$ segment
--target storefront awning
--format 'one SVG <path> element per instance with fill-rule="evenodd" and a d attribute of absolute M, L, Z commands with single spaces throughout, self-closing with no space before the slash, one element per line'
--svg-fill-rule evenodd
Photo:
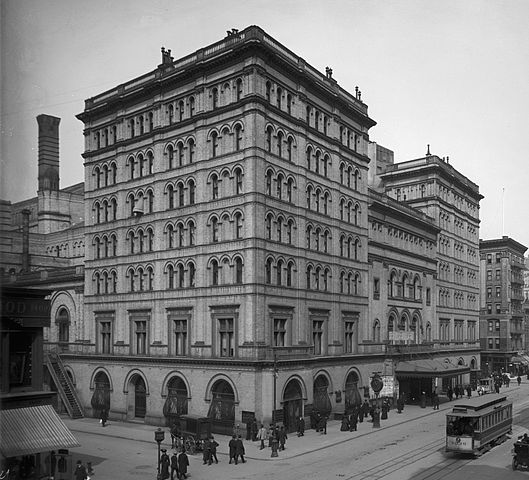
<path fill-rule="evenodd" d="M 461 365 L 456 365 L 450 362 L 434 359 L 423 359 L 419 360 L 401 361 L 397 363 L 396 371 L 396 375 L 402 377 L 422 378 L 435 377 L 445 377 L 463 374 L 470 373 L 470 367 Z"/>
<path fill-rule="evenodd" d="M 5 410 L 0 412 L 0 452 L 6 458 L 43 452 L 65 448 L 71 448 L 81 446 L 50 404 L 39 406 Z"/>

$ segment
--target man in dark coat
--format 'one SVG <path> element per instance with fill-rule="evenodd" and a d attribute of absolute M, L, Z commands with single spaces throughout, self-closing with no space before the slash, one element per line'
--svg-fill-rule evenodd
<path fill-rule="evenodd" d="M 209 438 L 206 438 L 203 443 L 203 465 L 207 464 L 211 465 L 212 461 L 211 460 L 211 451 L 210 442 Z"/>
<path fill-rule="evenodd" d="M 164 480 L 169 479 L 170 475 L 169 471 L 171 462 L 170 463 L 170 458 L 168 454 L 166 449 L 162 449 L 161 451 L 162 453 L 160 461 L 160 469 L 161 479 Z"/>
<path fill-rule="evenodd" d="M 244 458 L 245 450 L 242 439 L 241 435 L 240 434 L 236 440 L 235 449 L 236 447 L 235 456 L 236 459 L 235 462 L 237 465 L 237 457 L 240 457 L 242 463 L 245 463 L 246 461 Z"/>
<path fill-rule="evenodd" d="M 257 421 L 255 417 L 252 418 L 251 427 L 251 440 L 253 441 L 257 441 L 258 426 Z"/>
<path fill-rule="evenodd" d="M 352 412 L 349 418 L 349 429 L 352 433 L 352 431 L 357 431 L 357 427 L 358 411 L 356 407 L 355 407 Z"/>
<path fill-rule="evenodd" d="M 345 414 L 344 414 L 342 418 L 341 423 L 340 431 L 349 431 L 349 426 L 350 428 L 349 421 L 349 416 Z"/>
<path fill-rule="evenodd" d="M 360 405 L 358 408 L 358 421 L 361 423 L 363 423 L 364 417 L 364 412 L 363 405 Z"/>
<path fill-rule="evenodd" d="M 86 480 L 88 475 L 87 474 L 86 467 L 82 464 L 81 460 L 77 460 L 76 468 L 74 472 L 74 476 L 75 480 Z"/>
<path fill-rule="evenodd" d="M 305 421 L 303 417 L 300 417 L 298 421 L 298 428 L 297 433 L 298 431 L 298 437 L 303 436 L 304 436 L 305 426 Z"/>
<path fill-rule="evenodd" d="M 171 460 L 171 480 L 175 480 L 175 473 L 176 475 L 176 479 L 180 478 L 179 477 L 178 468 L 178 457 L 176 452 L 174 452 L 171 457 L 170 462 Z"/>
<path fill-rule="evenodd" d="M 229 442 L 229 464 L 232 464 L 232 459 L 237 466 L 238 463 L 238 458 L 236 454 L 237 437 L 233 434 L 232 437 Z"/>
<path fill-rule="evenodd" d="M 404 408 L 404 399 L 402 395 L 399 395 L 398 399 L 397 400 L 397 410 L 399 414 L 403 412 L 402 411 Z"/>
<path fill-rule="evenodd" d="M 209 442 L 210 452 L 210 464 L 209 462 L 210 466 L 214 458 L 216 464 L 218 464 L 217 452 L 217 448 L 219 445 L 215 440 L 213 436 L 212 435 Z"/>
<path fill-rule="evenodd" d="M 366 417 L 370 414 L 371 410 L 371 407 L 368 401 L 366 400 L 364 400 L 364 402 L 361 408 L 362 408 L 363 412 L 363 416 Z"/>
<path fill-rule="evenodd" d="M 102 409 L 101 412 L 100 416 L 102 427 L 105 427 L 108 419 L 108 413 L 106 409 Z"/>
<path fill-rule="evenodd" d="M 187 478 L 187 469 L 189 465 L 189 460 L 184 448 L 183 447 L 181 452 L 178 456 L 178 464 L 179 480 L 182 480 Z"/>
<path fill-rule="evenodd" d="M 449 401 L 451 401 L 453 397 L 453 393 L 454 393 L 451 387 L 452 386 L 448 386 L 447 391 L 447 396 Z"/>
<path fill-rule="evenodd" d="M 284 428 L 284 426 L 281 426 L 279 432 L 278 436 L 279 444 L 279 450 L 285 450 L 285 445 L 287 438 L 287 434 Z"/>

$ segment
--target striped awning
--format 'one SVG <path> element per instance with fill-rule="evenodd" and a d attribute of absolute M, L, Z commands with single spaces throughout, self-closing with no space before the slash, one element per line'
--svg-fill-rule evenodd
<path fill-rule="evenodd" d="M 470 367 L 461 365 L 456 365 L 448 361 L 444 361 L 437 359 L 424 359 L 420 360 L 399 361 L 395 372 L 397 376 L 404 377 L 419 378 L 442 377 L 448 377 L 461 374 L 470 373 Z"/>
<path fill-rule="evenodd" d="M 4 410 L 0 412 L 0 453 L 6 458 L 81 446 L 50 404 L 32 407 Z"/>

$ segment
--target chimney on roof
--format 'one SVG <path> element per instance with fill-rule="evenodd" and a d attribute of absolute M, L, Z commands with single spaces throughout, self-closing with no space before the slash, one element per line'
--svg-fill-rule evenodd
<path fill-rule="evenodd" d="M 426 156 L 431 156 L 430 149 L 430 144 L 427 144 L 427 149 Z"/>
<path fill-rule="evenodd" d="M 38 190 L 46 190 L 59 191 L 59 128 L 60 118 L 44 114 L 40 114 L 37 119 L 39 129 L 38 134 Z"/>

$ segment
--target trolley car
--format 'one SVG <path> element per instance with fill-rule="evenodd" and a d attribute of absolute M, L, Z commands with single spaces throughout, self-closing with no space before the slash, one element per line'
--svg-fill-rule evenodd
<path fill-rule="evenodd" d="M 507 439 L 507 434 L 512 433 L 512 404 L 505 395 L 497 394 L 492 394 L 469 399 L 461 399 L 456 401 L 451 412 L 447 413 L 446 440 L 446 451 L 480 455 L 496 444 L 501 443 Z"/>

